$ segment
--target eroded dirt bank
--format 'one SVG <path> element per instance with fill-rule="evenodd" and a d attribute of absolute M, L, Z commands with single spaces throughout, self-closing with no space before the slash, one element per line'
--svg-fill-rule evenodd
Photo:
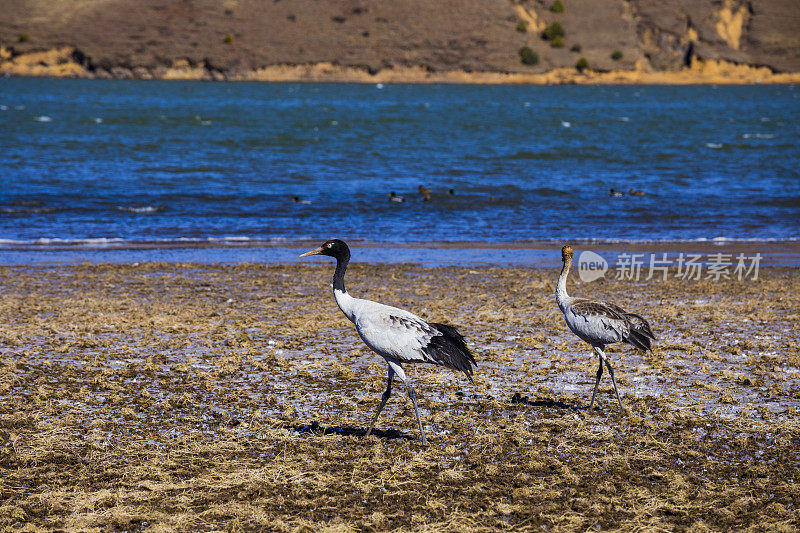
<path fill-rule="evenodd" d="M 184 59 L 165 65 L 132 68 L 118 66 L 108 69 L 90 67 L 82 62 L 83 54 L 71 47 L 61 47 L 48 50 L 15 55 L 0 48 L 0 75 L 31 77 L 54 77 L 104 79 L 145 79 L 223 81 L 391 83 L 515 84 L 549 85 L 554 84 L 655 84 L 678 85 L 707 84 L 777 84 L 800 83 L 800 72 L 776 72 L 767 67 L 736 64 L 722 60 L 695 60 L 687 67 L 671 71 L 655 70 L 641 62 L 626 70 L 597 71 L 589 69 L 579 71 L 574 68 L 563 67 L 535 73 L 450 70 L 433 71 L 424 67 L 395 66 L 374 71 L 364 67 L 346 66 L 330 62 L 274 65 L 248 70 L 220 71 L 204 62 L 191 63 Z"/>
<path fill-rule="evenodd" d="M 197 529 L 228 528 L 313 529 L 542 530 L 665 528 L 793 530 L 800 519 L 800 348 L 796 334 L 800 305 L 796 269 L 765 268 L 757 281 L 602 281 L 568 285 L 572 294 L 611 299 L 649 317 L 660 340 L 652 357 L 622 346 L 609 350 L 628 412 L 615 408 L 610 382 L 603 380 L 596 412 L 586 412 L 596 367 L 587 347 L 569 334 L 553 301 L 556 271 L 506 268 L 427 268 L 405 265 L 352 265 L 347 284 L 353 294 L 414 310 L 427 319 L 459 324 L 479 360 L 474 386 L 448 370 L 422 366 L 411 372 L 431 445 L 420 447 L 411 403 L 400 392 L 390 400 L 373 438 L 361 437 L 384 388 L 385 366 L 365 349 L 329 295 L 331 265 L 238 266 L 143 264 L 0 269 L 0 525 L 79 529 Z"/>

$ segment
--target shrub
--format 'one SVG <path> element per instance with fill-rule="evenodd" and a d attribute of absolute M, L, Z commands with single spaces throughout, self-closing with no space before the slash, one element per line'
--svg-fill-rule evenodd
<path fill-rule="evenodd" d="M 623 53 L 619 50 L 614 50 L 611 55 L 611 59 L 615 61 L 619 61 L 623 57 Z"/>
<path fill-rule="evenodd" d="M 519 53 L 522 63 L 528 65 L 534 65 L 539 62 L 539 58 L 538 54 L 529 47 L 525 46 L 520 49 Z"/>
<path fill-rule="evenodd" d="M 26 33 L 22 33 L 24 34 L 20 34 L 18 38 L 18 42 L 23 43 L 30 41 L 30 35 Z"/>
<path fill-rule="evenodd" d="M 549 40 L 551 41 L 559 37 L 563 38 L 565 36 L 565 32 L 563 27 L 559 21 L 555 21 L 546 27 L 542 35 L 545 40 Z"/>
<path fill-rule="evenodd" d="M 555 0 L 551 6 L 550 9 L 553 13 L 563 13 L 565 9 L 564 5 L 562 1 L 563 0 Z"/>
<path fill-rule="evenodd" d="M 581 52 L 582 49 L 580 44 L 574 44 L 570 49 L 571 52 L 577 52 L 575 53 Z"/>
<path fill-rule="evenodd" d="M 580 72 L 581 72 L 589 67 L 589 65 L 588 60 L 584 57 L 580 57 L 576 63 L 575 68 Z"/>
<path fill-rule="evenodd" d="M 526 21 L 520 20 L 517 25 L 516 27 L 516 31 L 523 33 L 527 32 L 527 25 L 528 25 Z"/>
<path fill-rule="evenodd" d="M 233 43 L 233 37 L 231 34 L 227 34 L 224 38 L 224 43 L 228 44 Z"/>
<path fill-rule="evenodd" d="M 557 37 L 551 41 L 551 47 L 554 48 L 559 48 L 564 47 L 564 41 L 562 37 Z"/>

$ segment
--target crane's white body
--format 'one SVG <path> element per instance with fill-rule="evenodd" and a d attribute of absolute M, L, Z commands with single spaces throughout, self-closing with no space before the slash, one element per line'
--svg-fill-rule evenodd
<path fill-rule="evenodd" d="M 629 327 L 625 320 L 616 317 L 609 313 L 614 311 L 607 306 L 603 308 L 599 307 L 600 302 L 593 302 L 584 298 L 574 298 L 568 295 L 566 289 L 566 272 L 559 277 L 557 292 L 557 302 L 565 318 L 566 323 L 571 331 L 577 336 L 594 347 L 622 342 L 623 338 L 628 332 Z M 586 304 L 596 304 L 591 306 Z"/>
<path fill-rule="evenodd" d="M 586 342 L 593 346 L 617 343 L 622 341 L 622 330 L 618 320 L 607 317 L 592 315 L 579 314 L 568 304 L 566 308 L 562 308 L 565 317 L 565 321 L 571 331 L 577 336 Z"/>
<path fill-rule="evenodd" d="M 348 292 L 334 289 L 334 296 L 338 306 L 345 316 L 354 324 L 361 339 L 371 350 L 383 357 L 402 381 L 406 381 L 405 373 L 399 363 L 408 362 L 425 362 L 436 363 L 423 350 L 434 336 L 442 334 L 430 327 L 427 322 L 413 313 L 394 307 L 368 300 L 352 297 Z"/>

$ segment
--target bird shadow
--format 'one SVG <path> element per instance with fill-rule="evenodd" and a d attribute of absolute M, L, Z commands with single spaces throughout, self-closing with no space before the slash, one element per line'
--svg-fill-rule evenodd
<path fill-rule="evenodd" d="M 554 408 L 576 410 L 582 410 L 585 408 L 558 400 L 548 399 L 531 399 L 527 396 L 523 396 L 521 393 L 517 392 L 511 396 L 510 401 L 513 404 L 519 404 L 536 407 Z"/>
<path fill-rule="evenodd" d="M 348 426 L 326 426 L 320 425 L 316 420 L 308 424 L 284 426 L 285 428 L 303 435 L 328 435 L 351 436 L 357 436 L 362 437 L 366 436 L 367 429 Z M 391 440 L 417 440 L 413 437 L 405 434 L 398 430 L 392 429 L 387 430 L 373 429 L 371 435 L 384 439 Z"/>

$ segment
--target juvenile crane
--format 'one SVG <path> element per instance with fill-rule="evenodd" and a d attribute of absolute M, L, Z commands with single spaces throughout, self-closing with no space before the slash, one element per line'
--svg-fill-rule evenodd
<path fill-rule="evenodd" d="M 396 375 L 405 385 L 413 404 L 420 431 L 422 444 L 426 444 L 426 439 L 418 409 L 415 391 L 408 380 L 402 367 L 402 363 L 430 363 L 447 367 L 464 373 L 471 382 L 475 361 L 462 336 L 454 327 L 438 323 L 428 322 L 408 311 L 371 301 L 350 296 L 345 287 L 344 278 L 351 254 L 348 246 L 343 240 L 335 239 L 326 242 L 316 249 L 308 251 L 300 256 L 323 255 L 335 258 L 337 263 L 333 279 L 334 297 L 341 311 L 354 325 L 363 342 L 373 351 L 384 358 L 388 366 L 387 386 L 366 435 L 370 435 L 379 416 L 391 394 L 393 379 Z"/>
<path fill-rule="evenodd" d="M 615 380 L 614 372 L 605 354 L 605 347 L 610 344 L 625 342 L 644 351 L 652 351 L 651 342 L 656 339 L 647 320 L 635 313 L 629 313 L 614 304 L 583 298 L 570 297 L 567 293 L 566 282 L 573 257 L 573 249 L 569 245 L 562 247 L 562 258 L 563 266 L 558 282 L 556 293 L 557 304 L 564 314 L 567 325 L 574 334 L 592 346 L 599 359 L 599 366 L 597 371 L 596 380 L 589 409 L 592 410 L 604 363 L 611 377 L 617 399 L 621 409 L 622 405 Z"/>

